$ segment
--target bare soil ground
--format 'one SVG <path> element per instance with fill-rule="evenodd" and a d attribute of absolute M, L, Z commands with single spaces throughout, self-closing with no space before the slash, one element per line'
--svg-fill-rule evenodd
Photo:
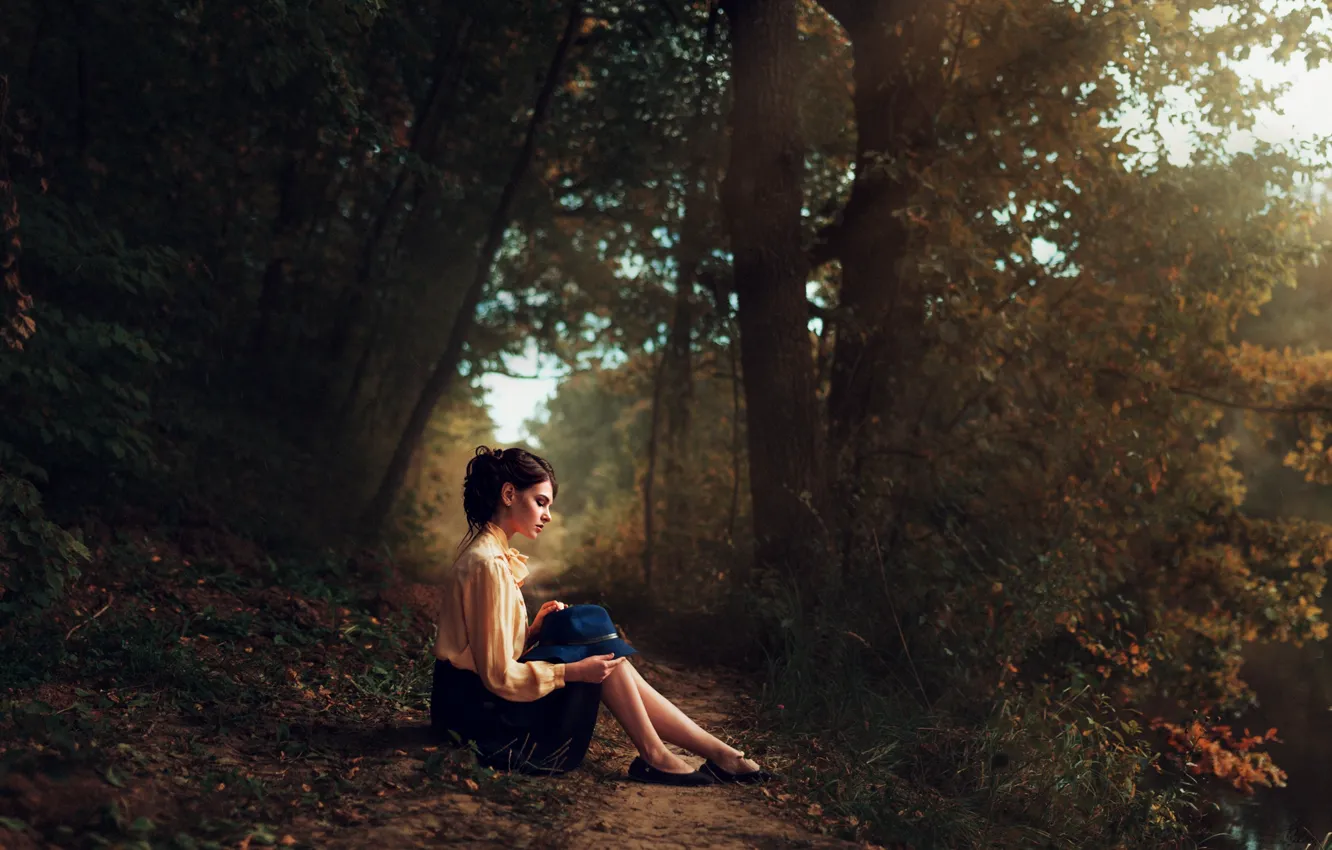
<path fill-rule="evenodd" d="M 567 817 L 555 837 L 557 845 L 573 849 L 613 847 L 640 850 L 741 850 L 745 848 L 850 848 L 866 846 L 823 836 L 798 819 L 779 781 L 768 787 L 718 785 L 706 788 L 686 789 L 646 785 L 623 779 L 625 769 L 635 754 L 626 737 L 603 710 L 598 739 L 584 770 L 602 791 L 584 809 Z M 701 670 L 666 661 L 644 661 L 642 654 L 634 661 L 650 682 L 708 730 L 726 739 L 745 708 L 741 681 L 724 671 Z M 699 765 L 703 760 L 686 754 L 686 760 Z M 732 742 L 743 749 L 743 738 Z"/>

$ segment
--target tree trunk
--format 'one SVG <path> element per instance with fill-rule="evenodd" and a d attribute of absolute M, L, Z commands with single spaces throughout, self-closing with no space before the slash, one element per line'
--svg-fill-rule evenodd
<path fill-rule="evenodd" d="M 693 522 L 691 517 L 688 480 L 690 468 L 690 438 L 694 390 L 692 349 L 693 339 L 692 293 L 695 279 L 694 268 L 681 267 L 677 279 L 676 303 L 672 324 L 663 357 L 661 384 L 664 391 L 665 407 L 664 473 L 665 515 L 663 526 L 666 536 L 664 575 L 667 582 L 680 578 L 682 563 L 689 557 L 693 535 Z"/>
<path fill-rule="evenodd" d="M 823 255 L 841 260 L 841 282 L 828 391 L 828 467 L 834 474 L 831 524 L 839 530 L 838 561 L 843 579 L 848 575 L 866 476 L 870 474 L 866 451 L 898 427 L 905 413 L 898 402 L 901 384 L 914 376 L 925 300 L 910 265 L 910 232 L 901 215 L 918 189 L 912 170 L 913 156 L 932 147 L 933 108 L 942 95 L 940 53 L 946 4 L 932 4 L 925 0 L 881 0 L 860 3 L 830 0 L 824 5 L 838 17 L 850 36 L 854 53 L 854 111 L 857 129 L 856 175 L 852 193 Z"/>
<path fill-rule="evenodd" d="M 731 450 L 732 460 L 732 490 L 728 512 L 727 531 L 727 543 L 733 545 L 738 514 L 741 484 L 741 418 L 742 414 L 741 395 L 741 375 L 737 352 L 738 341 L 733 338 L 728 345 L 731 369 L 733 413 Z"/>
<path fill-rule="evenodd" d="M 369 374 L 369 368 L 382 338 L 382 333 L 385 317 L 385 308 L 382 298 L 375 305 L 367 337 L 359 355 L 351 376 L 350 383 L 337 418 L 344 430 L 350 428 L 360 400 L 365 382 Z"/>
<path fill-rule="evenodd" d="M 733 93 L 731 159 L 722 194 L 733 252 L 747 421 L 756 564 L 762 569 L 779 571 L 805 591 L 817 584 L 811 569 L 824 547 L 817 510 L 823 499 L 823 486 L 816 452 L 818 419 L 815 405 L 813 356 L 807 327 L 808 311 L 805 288 L 808 269 L 801 229 L 803 155 L 795 90 L 800 55 L 797 25 L 799 0 L 727 0 L 722 4 L 731 21 L 733 49 Z M 749 577 L 743 567 L 734 573 L 742 588 Z"/>
<path fill-rule="evenodd" d="M 272 357 L 281 311 L 288 300 L 287 294 L 291 262 L 290 250 L 293 232 L 299 223 L 297 194 L 309 189 L 300 182 L 301 166 L 298 156 L 292 154 L 287 157 L 279 176 L 279 200 L 277 213 L 273 225 L 273 250 L 261 280 L 261 288 L 250 338 L 248 355 L 254 379 L 270 390 L 274 381 Z"/>
<path fill-rule="evenodd" d="M 381 530 L 396 500 L 409 467 L 438 401 L 448 392 L 455 377 L 466 336 L 475 319 L 475 312 L 491 275 L 500 244 L 509 225 L 513 203 L 529 170 L 535 151 L 537 138 L 563 74 L 568 57 L 582 19 L 580 0 L 571 3 L 567 25 L 557 46 L 542 87 L 535 102 L 522 145 L 492 217 L 488 232 L 479 252 L 475 273 L 453 322 L 445 350 L 436 362 L 418 398 L 377 491 L 364 512 L 363 523 L 368 533 L 376 533 Z"/>
<path fill-rule="evenodd" d="M 266 373 L 265 367 L 271 367 L 270 358 L 279 308 L 285 299 L 290 262 L 286 256 L 278 255 L 270 260 L 263 273 L 255 327 L 251 337 L 250 358 L 256 377 Z"/>
<path fill-rule="evenodd" d="M 8 119 L 10 83 L 6 77 L 0 75 L 0 350 L 22 350 L 24 343 L 34 332 L 35 327 L 32 317 L 28 315 L 33 299 L 23 291 L 19 267 L 22 245 L 19 230 L 21 220 L 16 187 L 9 160 L 10 151 L 14 143 L 14 134 L 9 130 Z"/>
<path fill-rule="evenodd" d="M 37 72 L 37 59 L 40 54 L 40 49 L 46 38 L 51 17 L 52 17 L 51 4 L 42 4 L 37 22 L 30 37 L 16 36 L 11 32 L 11 44 L 22 44 L 27 46 L 28 54 L 23 62 L 14 62 L 14 67 L 21 65 L 25 68 L 24 88 L 31 88 Z"/>
<path fill-rule="evenodd" d="M 719 140 L 709 117 L 715 113 L 715 98 L 711 95 L 712 69 L 709 58 L 716 40 L 720 11 L 713 5 L 704 25 L 704 50 L 696 65 L 697 83 L 693 113 L 685 133 L 690 155 L 684 167 L 683 213 L 680 224 L 680 237 L 674 255 L 677 269 L 675 307 L 665 355 L 664 387 L 667 405 L 664 466 L 666 559 L 663 572 L 668 582 L 683 577 L 687 564 L 694 559 L 697 534 L 693 480 L 694 332 L 697 284 L 710 247 L 718 163 Z"/>
<path fill-rule="evenodd" d="M 943 10 L 930 8 L 926 0 L 882 1 L 856 5 L 839 16 L 852 41 L 854 53 L 854 108 L 857 130 L 856 180 L 829 253 L 841 260 L 840 306 L 828 397 L 829 449 L 834 468 L 846 469 L 855 464 L 855 446 L 860 445 L 866 425 L 876 417 L 886 423 L 893 414 L 894 387 L 907 365 L 903 360 L 920 325 L 924 296 L 911 285 L 908 230 L 900 215 L 918 189 L 910 172 L 909 154 L 928 146 L 934 97 L 942 71 L 937 62 Z"/>
<path fill-rule="evenodd" d="M 654 372 L 647 463 L 643 486 L 643 505 L 644 545 L 642 557 L 643 576 L 645 585 L 650 588 L 652 584 L 655 549 L 655 481 L 661 417 L 661 401 L 668 358 L 664 352 Z"/>

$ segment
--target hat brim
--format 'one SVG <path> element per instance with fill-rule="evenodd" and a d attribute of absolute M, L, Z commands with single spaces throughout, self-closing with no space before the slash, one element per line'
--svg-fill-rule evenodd
<path fill-rule="evenodd" d="M 592 656 L 611 654 L 618 658 L 637 654 L 637 650 L 622 638 L 613 638 L 591 644 L 581 645 L 538 645 L 523 655 L 518 661 L 544 661 L 554 663 L 570 663 L 582 660 Z"/>

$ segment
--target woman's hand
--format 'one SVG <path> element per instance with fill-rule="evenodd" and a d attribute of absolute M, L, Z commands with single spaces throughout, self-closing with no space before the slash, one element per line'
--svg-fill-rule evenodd
<path fill-rule="evenodd" d="M 601 683 L 612 674 L 615 668 L 626 661 L 625 657 L 617 658 L 612 654 L 594 656 L 565 665 L 565 682 L 578 682 Z"/>
<path fill-rule="evenodd" d="M 563 610 L 567 606 L 562 602 L 551 600 L 544 603 L 538 611 L 532 623 L 527 630 L 526 637 L 528 644 L 539 634 L 544 618 L 553 611 Z"/>

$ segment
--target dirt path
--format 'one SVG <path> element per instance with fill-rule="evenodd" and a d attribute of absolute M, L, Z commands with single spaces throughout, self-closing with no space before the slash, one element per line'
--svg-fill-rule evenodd
<path fill-rule="evenodd" d="M 590 775 L 602 793 L 582 812 L 566 820 L 553 843 L 574 850 L 589 848 L 630 848 L 634 850 L 693 850 L 699 848 L 722 850 L 797 848 L 851 848 L 864 846 L 819 835 L 792 821 L 789 814 L 779 811 L 773 802 L 781 793 L 780 782 L 766 789 L 738 786 L 685 789 L 646 785 L 624 779 L 624 772 L 635 754 L 625 735 L 603 709 L 597 739 L 582 772 Z M 634 662 L 651 683 L 706 728 L 725 739 L 743 699 L 738 683 L 725 673 L 692 669 L 666 661 L 645 661 L 641 655 Z M 703 760 L 686 754 L 685 759 L 696 766 Z"/>

